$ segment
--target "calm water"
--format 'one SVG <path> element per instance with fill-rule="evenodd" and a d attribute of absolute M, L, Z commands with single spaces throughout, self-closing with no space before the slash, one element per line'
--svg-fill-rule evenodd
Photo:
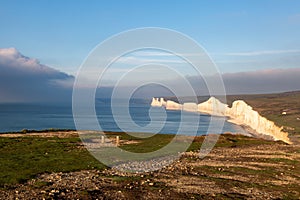
<path fill-rule="evenodd" d="M 110 101 L 107 99 L 98 99 L 96 103 L 96 109 L 98 120 L 103 131 L 122 131 L 120 127 L 125 128 L 130 131 L 137 132 L 150 132 L 171 133 L 175 134 L 178 130 L 182 134 L 191 134 L 196 129 L 198 136 L 207 133 L 208 127 L 212 116 L 185 112 L 181 115 L 181 111 L 166 111 L 161 108 L 151 108 L 148 101 L 142 100 L 132 100 L 130 103 L 129 110 L 130 118 L 121 112 L 116 115 L 118 119 L 114 119 L 110 105 Z M 0 104 L 0 132 L 19 131 L 23 129 L 32 129 L 39 130 L 52 128 L 67 129 L 75 129 L 71 105 L 54 105 L 32 104 Z M 228 132 L 234 132 L 245 133 L 246 131 L 239 126 L 226 122 L 225 123 L 223 129 L 220 131 L 212 124 L 210 131 L 215 133 Z M 117 110 L 128 107 L 121 103 L 117 106 Z M 182 130 L 178 128 L 181 121 L 181 116 L 183 116 L 185 122 L 181 126 Z M 214 118 L 214 122 L 218 122 L 218 120 L 222 120 L 222 118 Z M 195 119 L 199 119 L 199 123 L 194 123 Z M 83 116 L 87 119 L 92 116 Z M 120 124 L 115 124 L 117 120 Z"/>

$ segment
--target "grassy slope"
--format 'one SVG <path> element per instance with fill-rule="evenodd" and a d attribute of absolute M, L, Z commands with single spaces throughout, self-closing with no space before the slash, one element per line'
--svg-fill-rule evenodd
<path fill-rule="evenodd" d="M 41 137 L 18 137 L 14 138 L 0 137 L 0 186 L 4 186 L 6 184 L 22 183 L 38 174 L 48 172 L 63 172 L 74 171 L 84 169 L 101 169 L 105 167 L 89 154 L 89 152 L 84 148 L 82 148 L 79 138 L 61 138 L 53 137 L 49 138 Z"/>
<path fill-rule="evenodd" d="M 29 179 L 34 177 L 39 174 L 43 173 L 76 171 L 86 169 L 104 169 L 105 166 L 92 157 L 86 149 L 82 145 L 81 140 L 77 137 L 62 138 L 54 137 L 23 136 L 25 137 L 17 137 L 13 138 L 5 137 L 0 137 L 0 186 L 2 186 L 25 182 Z M 120 147 L 131 152 L 151 152 L 156 150 L 169 143 L 174 137 L 174 135 L 162 134 L 158 134 L 152 137 L 143 139 L 139 138 L 139 139 L 124 133 L 106 133 L 110 136 L 120 135 L 121 140 L 131 141 L 132 140 L 139 142 L 132 144 L 125 144 Z M 233 136 L 228 135 L 224 136 L 221 136 L 215 147 L 236 147 L 260 144 L 268 144 L 272 142 L 241 136 Z M 197 137 L 188 150 L 196 150 L 200 148 L 204 137 Z M 179 144 L 185 141 L 178 141 Z"/>
<path fill-rule="evenodd" d="M 181 199 L 184 199 L 184 194 L 188 197 L 198 195 L 198 190 L 206 186 L 206 182 L 212 182 L 215 188 L 206 188 L 218 194 L 220 199 L 243 197 L 243 191 L 251 190 L 277 194 L 284 197 L 295 199 L 299 193 L 299 186 L 294 183 L 299 177 L 299 149 L 281 142 L 275 142 L 238 135 L 225 135 L 221 135 L 212 153 L 203 159 L 196 157 L 184 157 L 182 163 L 186 164 L 170 170 L 167 169 L 158 176 L 147 175 L 143 180 L 150 179 L 155 183 L 156 187 L 151 188 L 141 185 L 142 180 L 138 181 L 141 177 L 128 176 L 124 177 L 114 176 L 112 180 L 118 189 L 130 195 L 139 195 L 141 190 L 156 193 L 151 190 L 156 188 L 169 190 L 174 192 L 174 196 L 181 195 Z M 85 169 L 102 169 L 105 167 L 93 158 L 82 146 L 78 137 L 63 138 L 51 137 L 48 138 L 44 137 L 28 136 L 30 137 L 20 137 L 10 138 L 4 137 L 0 138 L 1 151 L 0 168 L 0 189 L 5 190 L 15 187 L 15 183 L 23 183 L 41 173 L 77 171 Z M 160 145 L 164 145 L 173 139 L 174 135 L 157 135 L 153 137 L 145 139 L 138 139 L 123 133 L 107 133 L 111 136 L 119 135 L 122 141 L 139 141 L 132 144 L 128 143 L 121 145 L 121 148 L 135 152 L 146 152 L 156 150 Z M 203 142 L 204 136 L 196 137 L 189 150 L 198 150 Z M 48 183 L 40 182 L 45 185 L 38 186 L 41 188 L 54 189 Z M 137 190 L 121 189 L 133 184 L 137 186 Z M 103 188 L 109 191 L 115 189 L 104 183 Z M 229 192 L 218 192 L 218 188 Z M 194 187 L 196 191 L 190 190 L 188 187 Z M 172 182 L 178 180 L 173 186 Z M 279 181 L 283 183 L 278 185 Z"/>
<path fill-rule="evenodd" d="M 76 171 L 86 169 L 104 169 L 106 167 L 95 159 L 82 144 L 80 138 L 76 136 L 72 136 L 67 138 L 49 137 L 27 136 L 24 133 L 24 137 L 0 137 L 0 187 L 13 184 L 26 182 L 28 179 L 32 178 L 41 173 L 62 172 Z M 173 139 L 174 135 L 163 134 L 144 139 L 136 138 L 127 134 L 108 132 L 109 137 L 113 137 L 120 134 L 120 139 L 128 141 L 133 140 L 137 141 L 137 143 L 124 145 L 122 148 L 128 151 L 135 152 L 151 152 L 156 150 L 169 143 Z"/>

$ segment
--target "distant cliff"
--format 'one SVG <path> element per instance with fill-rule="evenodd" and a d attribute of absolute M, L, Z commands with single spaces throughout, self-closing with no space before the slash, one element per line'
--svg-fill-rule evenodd
<path fill-rule="evenodd" d="M 183 105 L 170 100 L 166 101 L 162 98 L 153 98 L 150 106 L 157 107 L 164 107 L 168 110 L 182 110 L 190 112 L 195 112 L 206 113 L 212 115 L 229 117 L 228 121 L 232 123 L 249 127 L 257 133 L 259 134 L 266 135 L 270 136 L 274 138 L 274 140 L 280 140 L 285 142 L 289 144 L 291 143 L 287 132 L 282 131 L 283 128 L 277 126 L 271 121 L 261 116 L 258 112 L 253 110 L 251 106 L 247 105 L 244 101 L 240 100 L 234 101 L 231 108 L 228 105 L 221 102 L 217 99 L 213 97 L 204 102 L 199 104 L 193 103 L 184 103 Z"/>

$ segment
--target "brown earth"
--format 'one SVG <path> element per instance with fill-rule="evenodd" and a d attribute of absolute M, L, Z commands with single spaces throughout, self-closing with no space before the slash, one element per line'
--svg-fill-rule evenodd
<path fill-rule="evenodd" d="M 267 142 L 259 139 L 244 137 L 241 141 L 239 136 L 226 134 L 220 137 L 217 146 L 205 158 L 200 159 L 197 152 L 188 152 L 183 154 L 180 159 L 169 166 L 154 172 L 142 173 L 134 174 L 121 172 L 114 169 L 108 169 L 103 171 L 95 170 L 87 170 L 65 173 L 46 173 L 24 183 L 8 187 L 4 189 L 0 190 L 0 199 L 188 199 L 284 199 L 300 199 L 300 145 L 288 145 L 281 142 Z M 49 138 L 52 133 L 47 133 Z M 53 132 L 53 136 L 58 135 Z"/>

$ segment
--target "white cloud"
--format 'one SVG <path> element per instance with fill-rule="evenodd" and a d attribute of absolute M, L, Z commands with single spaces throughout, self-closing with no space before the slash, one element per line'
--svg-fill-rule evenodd
<path fill-rule="evenodd" d="M 269 93 L 300 90 L 300 68 L 291 68 L 289 69 L 268 69 L 253 71 L 233 73 L 228 73 L 222 74 L 224 84 L 227 94 L 246 94 L 265 93 Z M 198 95 L 207 95 L 208 93 L 203 77 L 196 76 L 187 77 L 193 87 Z M 211 76 L 205 78 L 213 81 L 215 77 Z M 177 82 L 175 79 L 173 82 Z"/>
<path fill-rule="evenodd" d="M 151 56 L 149 57 L 158 56 L 174 56 L 174 54 L 162 51 L 144 51 L 140 50 L 142 51 L 136 51 L 132 53 L 135 56 Z"/>
<path fill-rule="evenodd" d="M 291 68 L 287 69 L 267 69 L 254 71 L 234 73 L 227 73 L 222 75 L 226 88 L 228 93 L 232 94 L 243 93 L 267 93 L 287 91 L 300 90 L 300 68 Z"/>
<path fill-rule="evenodd" d="M 261 56 L 266 55 L 283 54 L 300 53 L 300 50 L 294 49 L 292 50 L 272 50 L 258 51 L 242 52 L 237 52 L 227 53 L 224 55 L 233 56 Z"/>
<path fill-rule="evenodd" d="M 40 101 L 45 100 L 49 101 L 67 98 L 68 97 L 70 101 L 71 87 L 74 77 L 64 73 L 44 65 L 40 64 L 38 60 L 30 58 L 24 56 L 14 48 L 9 48 L 7 49 L 0 49 L 0 91 L 1 95 L 0 97 L 0 101 Z"/>
<path fill-rule="evenodd" d="M 153 58 L 149 57 L 145 58 L 146 57 L 130 56 L 126 56 L 119 58 L 116 62 L 116 63 L 123 64 L 138 65 L 152 63 L 170 64 L 178 64 L 185 63 L 185 61 L 181 59 L 177 58 L 179 57 L 174 57 L 174 59 L 159 58 L 151 57 Z"/>
<path fill-rule="evenodd" d="M 0 49 L 0 102 L 23 101 L 44 101 L 71 100 L 72 86 L 74 77 L 41 64 L 38 60 L 26 57 L 13 48 L 8 49 Z M 266 93 L 293 90 L 300 90 L 300 68 L 291 68 L 287 69 L 273 69 L 234 73 L 227 73 L 222 75 L 226 89 L 228 94 L 247 93 Z M 150 68 L 147 70 L 136 71 L 129 76 L 128 81 L 128 85 L 124 84 L 121 86 L 125 88 L 136 83 L 142 85 L 143 81 L 152 80 L 151 78 L 157 78 L 157 83 L 162 82 L 184 90 L 180 84 L 181 83 L 175 75 L 166 72 L 162 72 L 160 68 Z M 110 75 L 104 84 L 105 88 L 100 89 L 104 95 L 109 95 L 113 84 L 115 83 L 116 74 L 122 74 L 129 69 L 111 68 Z M 187 78 L 191 83 L 199 95 L 204 95 L 207 90 L 205 83 L 201 77 L 195 77 L 191 76 Z M 154 96 L 170 95 L 170 92 L 157 86 L 148 87 L 142 95 L 149 97 Z M 134 57 L 122 61 L 129 63 L 139 61 Z M 161 73 L 168 75 L 163 79 L 159 78 Z"/>

